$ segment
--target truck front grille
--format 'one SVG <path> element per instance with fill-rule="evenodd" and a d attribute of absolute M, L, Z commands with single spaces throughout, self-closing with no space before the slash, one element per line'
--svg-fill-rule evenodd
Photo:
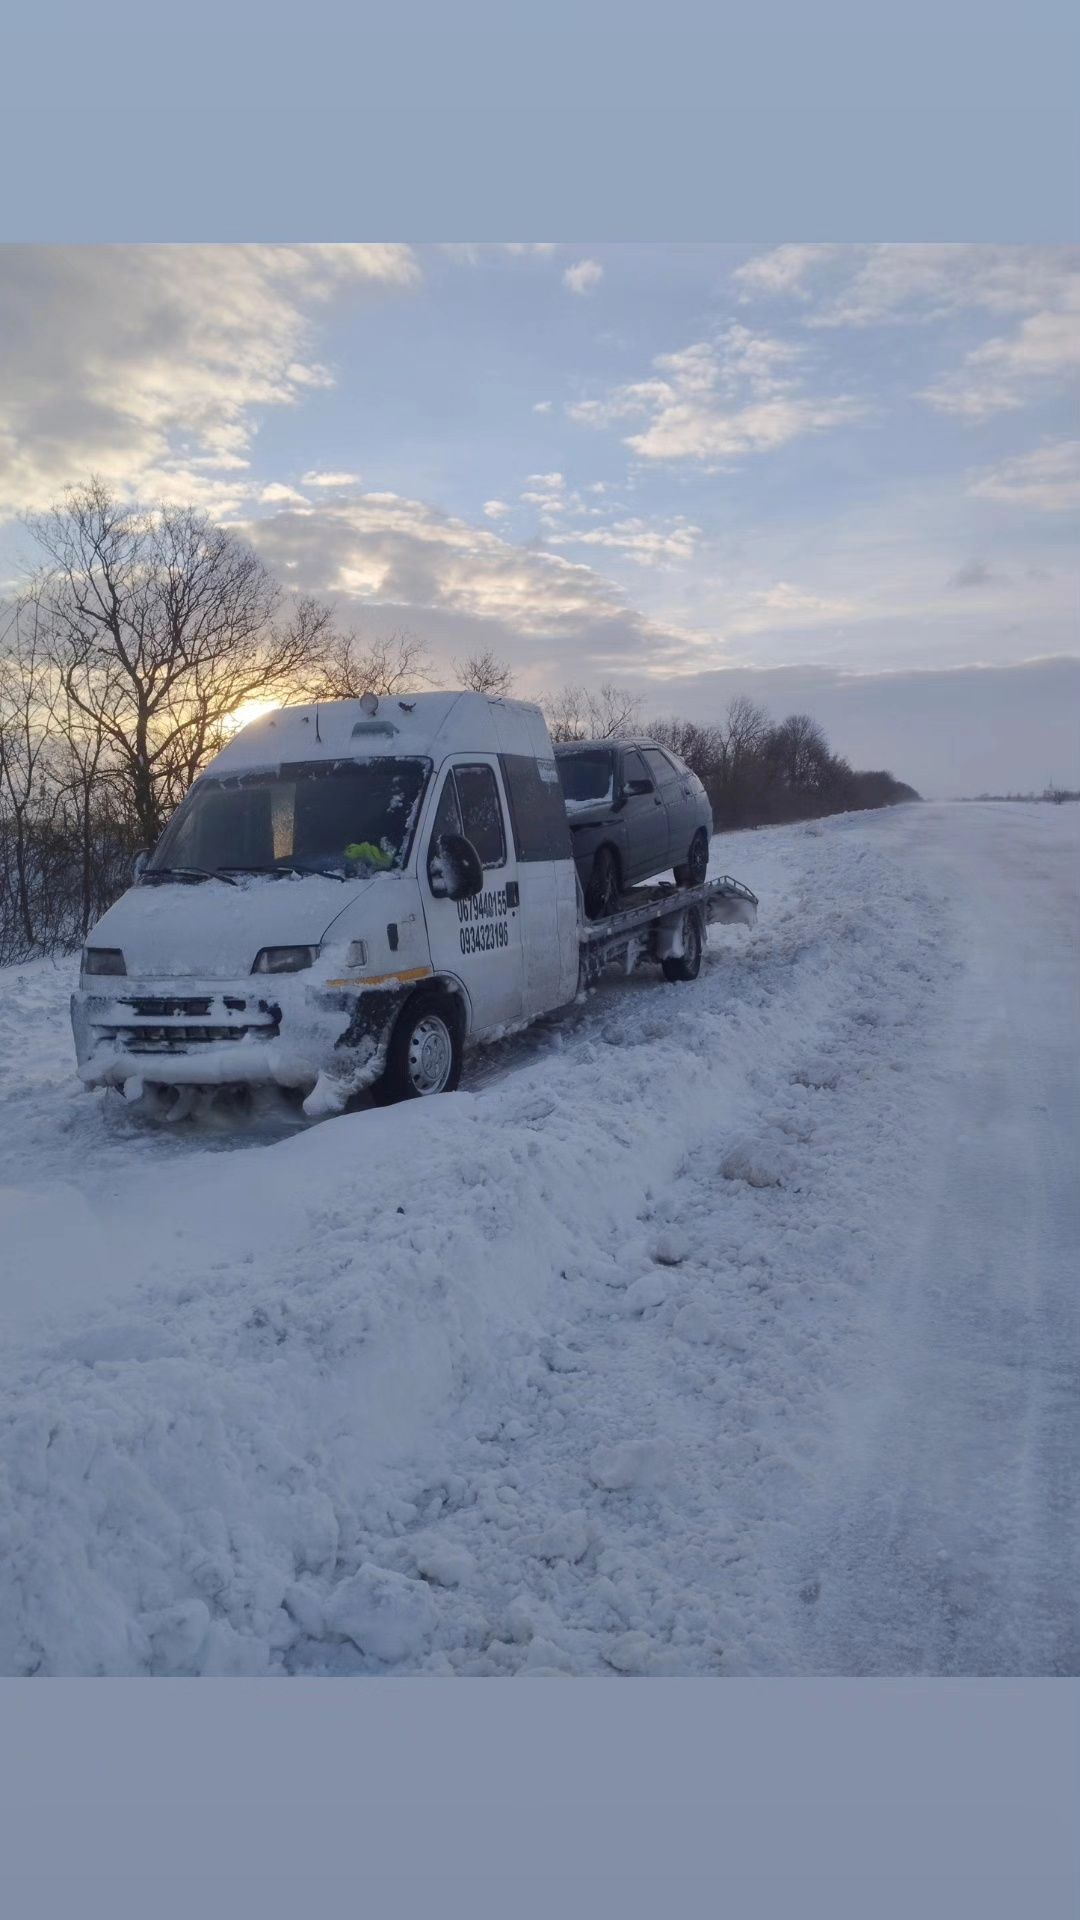
<path fill-rule="evenodd" d="M 267 1041 L 278 1036 L 280 1029 L 280 1008 L 260 999 L 249 1003 L 244 997 L 232 995 L 160 996 L 135 995 L 99 1008 L 91 1020 L 100 1036 L 110 1038 L 125 1051 L 134 1054 L 186 1053 L 208 1047 L 239 1042 L 249 1037 Z"/>
<path fill-rule="evenodd" d="M 137 996 L 123 1003 L 131 1008 L 138 1017 L 149 1019 L 176 1016 L 184 1016 L 191 1019 L 208 1016 L 211 1006 L 211 997 L 153 997 Z"/>
<path fill-rule="evenodd" d="M 280 1030 L 277 1023 L 264 1022 L 253 1026 L 238 1025 L 220 1026 L 205 1024 L 189 1024 L 167 1027 L 142 1026 L 136 1027 L 115 1027 L 110 1030 L 120 1046 L 130 1053 L 171 1053 L 192 1051 L 200 1047 L 241 1041 L 251 1035 L 260 1039 L 275 1038 Z"/>

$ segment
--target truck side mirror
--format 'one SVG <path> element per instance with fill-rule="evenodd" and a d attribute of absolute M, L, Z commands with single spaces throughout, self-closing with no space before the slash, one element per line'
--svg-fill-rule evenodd
<path fill-rule="evenodd" d="M 479 893 L 483 886 L 483 867 L 477 849 L 464 835 L 449 833 L 439 837 L 432 847 L 428 863 L 429 885 L 434 896 L 458 901 Z"/>
<path fill-rule="evenodd" d="M 133 863 L 133 877 L 136 881 L 140 879 L 148 864 L 150 856 L 150 849 L 142 849 L 136 853 Z"/>

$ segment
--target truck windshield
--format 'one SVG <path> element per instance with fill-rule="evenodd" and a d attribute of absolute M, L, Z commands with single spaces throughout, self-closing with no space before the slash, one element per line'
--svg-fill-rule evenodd
<path fill-rule="evenodd" d="M 601 803 L 612 798 L 613 784 L 613 756 L 610 751 L 592 749 L 571 753 L 557 754 L 557 764 L 565 798 L 569 806 Z"/>
<path fill-rule="evenodd" d="M 400 868 L 407 858 L 421 798 L 431 765 L 428 759 L 381 757 L 289 764 L 273 770 L 202 778 L 192 789 L 165 830 L 144 870 L 144 878 L 200 868 L 205 874 L 251 872 L 320 872 L 346 875 Z"/>

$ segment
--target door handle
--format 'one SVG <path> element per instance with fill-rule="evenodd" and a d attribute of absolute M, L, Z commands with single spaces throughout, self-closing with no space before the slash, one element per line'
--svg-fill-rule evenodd
<path fill-rule="evenodd" d="M 654 796 L 654 805 L 659 807 L 663 805 L 662 797 L 658 794 Z"/>
<path fill-rule="evenodd" d="M 519 883 L 515 881 L 508 881 L 506 885 L 506 900 L 508 909 L 516 909 L 519 905 L 520 898 L 519 889 Z"/>

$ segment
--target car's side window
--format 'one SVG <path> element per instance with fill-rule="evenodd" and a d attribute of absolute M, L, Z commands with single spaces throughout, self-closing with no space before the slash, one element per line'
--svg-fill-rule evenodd
<path fill-rule="evenodd" d="M 498 785 L 493 769 L 485 764 L 468 766 L 457 766 L 454 771 L 461 813 L 462 831 L 475 847 L 485 869 L 500 867 L 506 862 L 506 843 Z"/>
<path fill-rule="evenodd" d="M 640 754 L 635 750 L 628 750 L 623 753 L 622 776 L 624 784 L 637 780 L 648 780 L 651 786 L 654 781 Z"/>
<path fill-rule="evenodd" d="M 677 778 L 675 769 L 660 750 L 646 747 L 643 751 L 645 760 L 657 785 L 663 787 L 673 782 Z"/>

